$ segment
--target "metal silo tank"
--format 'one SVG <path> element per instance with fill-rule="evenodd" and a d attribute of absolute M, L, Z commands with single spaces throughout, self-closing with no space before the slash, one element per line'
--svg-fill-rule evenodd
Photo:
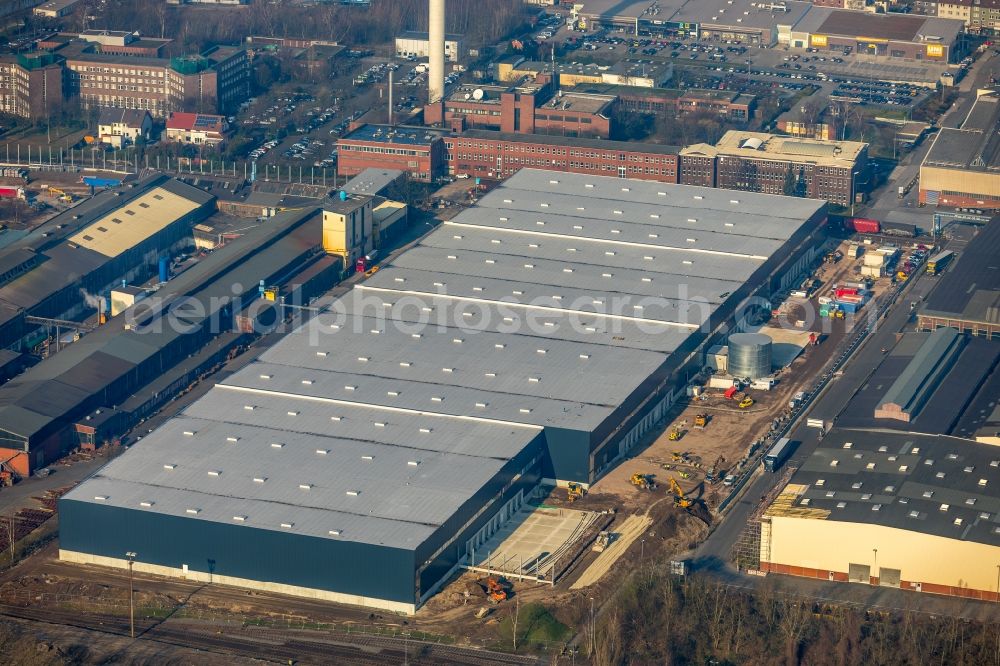
<path fill-rule="evenodd" d="M 758 333 L 739 333 L 729 336 L 728 373 L 734 377 L 748 377 L 753 380 L 771 375 L 772 363 L 772 341 L 769 336 Z"/>

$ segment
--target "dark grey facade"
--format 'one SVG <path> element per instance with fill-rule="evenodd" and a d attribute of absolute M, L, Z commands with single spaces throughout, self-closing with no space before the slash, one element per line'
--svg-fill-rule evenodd
<path fill-rule="evenodd" d="M 341 539 L 317 537 L 166 514 L 147 509 L 122 507 L 94 502 L 89 495 L 75 498 L 72 494 L 60 500 L 60 550 L 125 561 L 125 552 L 135 552 L 141 563 L 181 570 L 186 565 L 189 572 L 291 586 L 419 606 L 468 553 L 467 542 L 519 493 L 527 494 L 539 483 L 543 438 L 540 433 L 444 523 L 438 526 L 430 538 L 410 549 Z"/>

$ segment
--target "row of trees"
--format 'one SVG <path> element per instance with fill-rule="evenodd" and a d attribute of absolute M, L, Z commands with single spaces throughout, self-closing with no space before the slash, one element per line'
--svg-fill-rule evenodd
<path fill-rule="evenodd" d="M 240 42 L 248 35 L 333 40 L 347 45 L 388 43 L 404 30 L 427 30 L 428 0 L 371 0 L 370 7 L 329 4 L 304 6 L 287 0 L 253 0 L 245 7 L 210 8 L 169 6 L 162 0 L 109 0 L 105 9 L 91 22 L 85 18 L 91 11 L 81 10 L 74 18 L 76 29 L 85 27 L 137 31 L 147 36 L 175 39 L 174 52 L 199 52 L 211 44 Z M 463 34 L 470 43 L 493 42 L 507 35 L 524 20 L 524 8 L 522 0 L 448 0 L 447 31 Z"/>
<path fill-rule="evenodd" d="M 1000 664 L 1000 622 L 973 622 L 912 612 L 875 613 L 841 607 L 827 607 L 780 596 L 768 585 L 756 593 L 730 589 L 699 578 L 678 579 L 664 574 L 665 566 L 631 574 L 601 611 L 597 623 L 595 664 L 622 664 L 802 664 Z M 586 632 L 580 646 L 586 646 L 590 639 Z"/>

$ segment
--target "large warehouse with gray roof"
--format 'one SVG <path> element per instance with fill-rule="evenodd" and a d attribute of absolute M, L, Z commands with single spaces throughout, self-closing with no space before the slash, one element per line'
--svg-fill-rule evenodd
<path fill-rule="evenodd" d="M 522 170 L 303 325 L 61 500 L 61 557 L 66 560 L 123 567 L 125 552 L 135 552 L 138 569 L 413 613 L 436 588 L 512 515 L 540 481 L 591 483 L 638 442 L 684 389 L 679 370 L 700 366 L 699 349 L 729 326 L 744 305 L 789 285 L 816 257 L 826 215 L 824 202 L 612 178 Z"/>

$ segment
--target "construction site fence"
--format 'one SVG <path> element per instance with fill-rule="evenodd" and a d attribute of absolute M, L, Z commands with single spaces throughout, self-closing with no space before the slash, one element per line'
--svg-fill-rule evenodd
<path fill-rule="evenodd" d="M 54 173 L 80 173 L 99 172 L 123 175 L 140 174 L 145 170 L 153 170 L 180 175 L 198 175 L 247 180 L 258 180 L 317 185 L 337 185 L 337 173 L 335 168 L 299 165 L 255 164 L 250 160 L 213 160 L 194 158 L 140 155 L 135 149 L 112 150 L 107 152 L 88 149 L 43 148 L 9 143 L 0 148 L 0 167 L 27 168 L 31 171 Z M 32 174 L 33 179 L 41 174 Z"/>

